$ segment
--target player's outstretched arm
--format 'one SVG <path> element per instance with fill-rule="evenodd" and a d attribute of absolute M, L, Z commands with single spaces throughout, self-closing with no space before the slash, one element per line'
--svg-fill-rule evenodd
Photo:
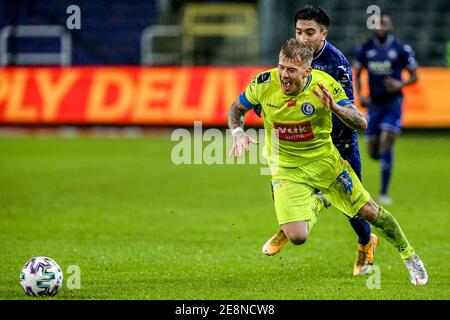
<path fill-rule="evenodd" d="M 238 97 L 233 103 L 227 113 L 228 119 L 228 125 L 231 131 L 234 141 L 231 149 L 229 155 L 230 156 L 234 155 L 240 157 L 244 151 L 249 151 L 249 144 L 252 143 L 257 144 L 257 141 L 250 136 L 245 133 L 243 129 L 243 118 L 245 114 L 249 109 L 242 105 Z"/>
<path fill-rule="evenodd" d="M 314 94 L 320 99 L 322 103 L 331 109 L 345 124 L 351 128 L 359 130 L 365 130 L 367 127 L 367 121 L 358 109 L 352 104 L 348 104 L 344 106 L 340 106 L 334 101 L 333 97 L 327 89 L 323 85 L 319 83 L 318 85 L 322 93 L 320 93 L 317 89 L 313 89 Z"/>

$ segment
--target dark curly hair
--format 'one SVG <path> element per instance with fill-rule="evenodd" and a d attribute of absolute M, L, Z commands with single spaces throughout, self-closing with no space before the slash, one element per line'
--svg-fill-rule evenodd
<path fill-rule="evenodd" d="M 307 5 L 303 8 L 298 10 L 295 16 L 294 24 L 296 24 L 298 20 L 312 20 L 319 24 L 320 25 L 325 29 L 331 24 L 331 19 L 327 13 L 323 8 L 319 7 L 315 7 L 310 5 Z"/>

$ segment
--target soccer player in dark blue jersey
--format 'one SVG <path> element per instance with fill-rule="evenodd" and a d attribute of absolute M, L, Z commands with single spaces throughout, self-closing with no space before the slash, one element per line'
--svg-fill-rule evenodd
<path fill-rule="evenodd" d="M 388 205 L 392 203 L 392 199 L 388 195 L 388 189 L 391 178 L 393 163 L 393 148 L 395 139 L 401 130 L 402 100 L 402 88 L 417 81 L 417 63 L 412 49 L 409 45 L 401 43 L 391 34 L 392 24 L 390 16 L 386 14 L 380 14 L 380 28 L 376 30 L 374 36 L 356 50 L 355 73 L 355 85 L 358 97 L 362 106 L 368 108 L 368 126 L 366 133 L 369 154 L 374 159 L 381 161 L 381 186 L 379 202 Z M 364 67 L 368 72 L 370 97 L 361 97 L 361 74 Z M 403 81 L 401 75 L 403 69 L 409 70 L 409 78 Z"/>
<path fill-rule="evenodd" d="M 354 97 L 352 79 L 352 70 L 349 63 L 341 51 L 325 40 L 328 34 L 327 28 L 330 24 L 331 20 L 326 11 L 319 7 L 315 7 L 308 5 L 297 11 L 294 19 L 297 40 L 308 43 L 314 51 L 314 55 L 312 63 L 312 67 L 330 74 L 333 78 L 339 82 L 344 89 L 347 97 L 353 101 Z M 374 252 L 378 244 L 378 239 L 376 235 L 371 233 L 370 224 L 363 219 L 357 216 L 348 220 L 358 236 L 358 255 L 353 267 L 353 275 L 362 275 L 370 272 L 373 259 Z M 348 161 L 361 180 L 361 164 L 356 131 L 345 125 L 338 117 L 333 114 L 332 118 L 333 128 L 331 135 L 333 143 L 336 147 L 344 159 Z M 287 239 L 280 229 L 272 238 L 267 241 L 263 248 L 263 252 L 268 255 L 276 254 L 287 243 Z M 325 202 L 325 206 L 329 205 L 326 200 L 319 194 L 317 195 Z"/>

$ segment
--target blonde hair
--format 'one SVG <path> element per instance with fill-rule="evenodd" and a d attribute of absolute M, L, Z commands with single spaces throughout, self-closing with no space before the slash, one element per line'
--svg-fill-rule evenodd
<path fill-rule="evenodd" d="M 302 64 L 306 64 L 310 67 L 313 57 L 313 51 L 311 47 L 307 44 L 297 40 L 295 38 L 291 38 L 284 43 L 281 48 L 280 53 L 282 55 L 286 58 L 297 62 Z"/>

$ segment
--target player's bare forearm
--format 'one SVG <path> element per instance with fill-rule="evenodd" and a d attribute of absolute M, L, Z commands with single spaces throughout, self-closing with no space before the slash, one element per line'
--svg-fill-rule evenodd
<path fill-rule="evenodd" d="M 233 103 L 229 109 L 227 115 L 228 125 L 231 130 L 239 127 L 243 127 L 243 117 L 248 110 L 249 109 L 245 108 L 240 102 L 238 97 Z"/>
<path fill-rule="evenodd" d="M 341 106 L 335 103 L 333 103 L 332 111 L 349 127 L 353 129 L 360 130 L 366 130 L 367 126 L 367 122 L 363 115 L 353 104 L 348 104 L 344 106 Z"/>
<path fill-rule="evenodd" d="M 334 100 L 333 96 L 330 93 L 321 83 L 318 83 L 318 86 L 322 92 L 321 94 L 315 87 L 312 91 L 315 95 L 320 99 L 321 103 L 329 108 L 334 113 L 349 127 L 353 129 L 361 130 L 365 130 L 367 127 L 367 122 L 363 115 L 359 111 L 354 105 L 350 103 L 343 106 L 338 105 Z"/>
<path fill-rule="evenodd" d="M 359 99 L 361 100 L 361 80 L 362 68 L 360 67 L 356 67 L 355 70 L 355 85 L 356 93 Z"/>
<path fill-rule="evenodd" d="M 411 68 L 413 69 L 408 69 L 409 74 L 409 78 L 406 80 L 402 82 L 402 86 L 405 87 L 414 83 L 417 82 L 418 77 L 417 76 L 417 68 Z"/>
<path fill-rule="evenodd" d="M 233 137 L 233 144 L 228 157 L 234 156 L 237 157 L 241 157 L 248 150 L 251 143 L 255 144 L 259 143 L 253 138 L 244 132 L 243 128 L 244 124 L 243 121 L 245 113 L 250 110 L 243 106 L 240 101 L 238 97 L 233 103 L 227 113 L 228 119 L 228 125 L 231 130 L 231 133 Z"/>
<path fill-rule="evenodd" d="M 356 77 L 355 80 L 355 89 L 358 99 L 361 100 L 361 82 L 360 77 Z"/>
<path fill-rule="evenodd" d="M 363 107 L 368 107 L 370 103 L 370 98 L 368 97 L 362 97 L 361 82 L 361 78 L 362 70 L 363 70 L 362 66 L 356 66 L 355 69 L 355 87 L 356 95 L 359 101 L 359 104 Z"/>

